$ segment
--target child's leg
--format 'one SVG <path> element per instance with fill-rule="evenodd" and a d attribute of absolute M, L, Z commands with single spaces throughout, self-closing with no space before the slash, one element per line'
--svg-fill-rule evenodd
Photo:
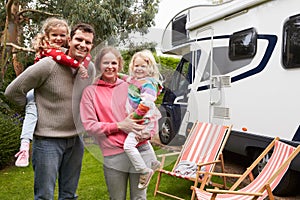
<path fill-rule="evenodd" d="M 147 165 L 148 166 L 150 167 L 147 172 L 143 173 L 140 174 L 140 177 L 138 187 L 140 189 L 146 189 L 154 173 L 154 171 L 158 169 L 161 165 L 161 163 L 157 160 L 156 155 L 152 146 L 149 141 L 147 141 L 148 143 L 149 148 L 145 151 L 142 151 L 141 154 Z"/>
<path fill-rule="evenodd" d="M 143 173 L 147 171 L 148 171 L 148 169 L 145 163 L 136 146 L 138 142 L 135 137 L 136 135 L 133 133 L 129 133 L 124 143 L 124 150 L 127 155 L 129 158 L 131 162 L 137 171 Z"/>
<path fill-rule="evenodd" d="M 27 94 L 27 102 L 25 110 L 25 117 L 23 123 L 21 137 L 20 135 L 21 141 L 25 141 L 30 142 L 31 139 L 32 141 L 33 135 L 37 121 L 37 110 L 36 103 L 35 103 L 33 90 L 30 90 Z"/>
<path fill-rule="evenodd" d="M 158 126 L 157 121 L 150 121 L 146 126 L 142 132 L 141 136 L 143 139 L 147 139 L 150 140 L 157 131 L 158 133 Z M 156 155 L 152 146 L 150 142 L 148 141 L 150 148 L 150 150 L 148 151 L 152 152 L 151 169 L 155 171 L 156 170 L 160 167 L 161 164 L 157 159 Z"/>
<path fill-rule="evenodd" d="M 159 168 L 160 164 L 160 163 L 157 159 L 155 152 L 152 145 L 151 144 L 149 140 L 148 143 L 150 147 L 149 152 L 153 153 L 152 154 L 151 167 L 151 169 L 155 170 Z"/>
<path fill-rule="evenodd" d="M 29 147 L 30 141 L 33 137 L 33 133 L 36 125 L 37 119 L 37 112 L 36 103 L 35 105 L 33 90 L 32 90 L 27 93 L 27 102 L 25 110 L 25 117 L 23 123 L 22 130 L 20 138 L 21 138 L 21 142 L 20 151 L 14 157 L 18 157 L 15 163 L 16 166 L 21 167 L 25 167 L 29 165 Z"/>

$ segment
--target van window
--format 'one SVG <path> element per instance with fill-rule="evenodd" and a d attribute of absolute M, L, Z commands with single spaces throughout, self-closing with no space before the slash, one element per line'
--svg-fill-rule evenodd
<path fill-rule="evenodd" d="M 282 55 L 282 61 L 284 68 L 299 68 L 300 66 L 300 15 L 296 15 L 291 17 L 284 23 L 283 32 L 283 36 Z"/>
<path fill-rule="evenodd" d="M 179 16 L 172 21 L 172 45 L 174 46 L 182 44 L 188 40 L 188 32 L 185 27 L 187 22 L 187 15 L 185 14 L 180 16 Z"/>
<path fill-rule="evenodd" d="M 175 72 L 170 85 L 170 89 L 175 91 L 176 90 L 182 91 L 186 91 L 190 82 L 189 70 L 191 67 L 191 53 L 190 53 L 183 56 Z"/>
<path fill-rule="evenodd" d="M 233 33 L 230 37 L 229 44 L 229 58 L 232 60 L 237 60 L 249 58 L 253 58 L 255 56 L 257 47 L 257 33 L 255 29 L 253 28 L 249 28 L 251 29 L 248 29 Z"/>

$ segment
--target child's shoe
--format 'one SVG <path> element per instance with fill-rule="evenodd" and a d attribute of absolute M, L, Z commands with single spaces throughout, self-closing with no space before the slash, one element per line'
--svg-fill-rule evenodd
<path fill-rule="evenodd" d="M 15 163 L 16 166 L 19 167 L 27 167 L 29 164 L 29 152 L 26 150 L 21 150 L 23 151 L 19 151 L 15 156 L 16 157 L 18 157 Z"/>
<path fill-rule="evenodd" d="M 157 159 L 155 162 L 154 160 L 151 164 L 151 169 L 154 171 L 158 170 L 160 168 L 161 164 Z"/>
<path fill-rule="evenodd" d="M 20 151 L 14 156 L 18 158 L 17 159 L 15 163 L 16 166 L 19 167 L 27 167 L 29 164 L 29 143 L 22 143 L 21 146 Z"/>
<path fill-rule="evenodd" d="M 149 168 L 147 171 L 147 172 L 141 174 L 139 180 L 138 188 L 140 189 L 144 189 L 148 187 L 146 186 L 148 186 L 152 176 L 153 176 L 154 172 L 153 170 Z"/>

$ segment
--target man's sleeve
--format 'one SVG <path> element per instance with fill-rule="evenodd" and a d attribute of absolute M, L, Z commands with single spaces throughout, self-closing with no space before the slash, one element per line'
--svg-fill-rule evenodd
<path fill-rule="evenodd" d="M 29 90 L 36 88 L 43 84 L 43 83 L 48 77 L 51 71 L 51 62 L 53 62 L 51 58 L 45 58 L 40 60 L 40 61 L 29 67 L 24 71 L 9 84 L 6 89 L 4 95 L 11 101 L 15 103 L 20 106 L 24 106 L 26 103 L 26 95 Z"/>

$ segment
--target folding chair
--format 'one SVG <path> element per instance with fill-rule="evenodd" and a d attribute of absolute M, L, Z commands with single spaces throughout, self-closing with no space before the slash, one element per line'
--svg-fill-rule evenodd
<path fill-rule="evenodd" d="M 221 169 L 224 173 L 224 164 L 223 160 L 222 151 L 224 147 L 230 133 L 232 126 L 226 126 L 200 122 L 195 122 L 186 140 L 181 152 L 177 152 L 179 155 L 173 167 L 172 171 L 164 170 L 165 160 L 167 156 L 176 155 L 173 153 L 158 155 L 158 157 L 161 157 L 161 168 L 157 170 L 158 174 L 156 186 L 154 192 L 154 197 L 158 193 L 176 199 L 183 199 L 178 196 L 161 191 L 159 189 L 160 184 L 162 180 L 162 173 L 170 176 L 188 180 L 194 182 L 196 179 L 196 172 L 201 169 L 204 172 L 211 172 L 214 168 L 216 163 L 221 163 Z M 186 173 L 179 171 L 184 169 L 184 164 L 182 163 L 193 164 L 196 166 L 194 174 L 188 173 L 190 170 Z M 224 183 L 226 186 L 226 180 L 224 177 Z M 170 186 L 174 188 L 174 185 Z"/>
<path fill-rule="evenodd" d="M 258 199 L 262 200 L 268 196 L 270 200 L 275 200 L 272 192 L 276 187 L 288 169 L 289 165 L 294 158 L 300 151 L 300 145 L 296 148 L 283 142 L 279 141 L 279 137 L 275 138 L 261 154 L 242 175 L 215 173 L 206 172 L 202 181 L 200 188 L 197 188 L 197 181 L 195 181 L 195 185 L 190 188 L 193 190 L 192 199 L 193 200 L 196 194 L 197 199 L 200 200 L 214 199 L 219 200 L 229 199 L 232 200 L 243 200 Z M 235 182 L 229 190 L 212 189 L 208 189 L 204 190 L 205 182 L 208 177 L 214 175 L 231 177 L 235 177 L 239 179 Z M 264 168 L 262 169 L 261 173 L 246 186 L 242 188 L 237 190 L 237 188 L 244 180 L 244 179 L 250 175 L 250 180 L 252 179 L 251 172 L 264 156 L 274 149 L 271 156 Z"/>

